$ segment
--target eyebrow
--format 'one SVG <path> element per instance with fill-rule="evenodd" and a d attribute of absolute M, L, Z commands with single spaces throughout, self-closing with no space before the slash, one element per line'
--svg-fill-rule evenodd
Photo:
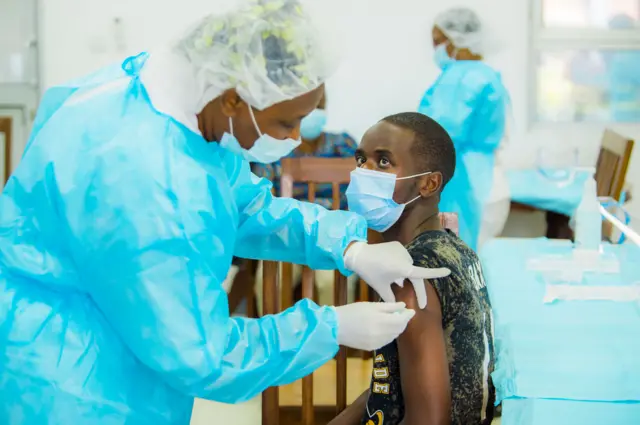
<path fill-rule="evenodd" d="M 390 150 L 383 148 L 378 148 L 374 150 L 375 154 L 379 155 L 394 156 L 392 152 Z M 359 148 L 355 150 L 355 155 L 365 155 L 365 151 L 363 149 Z"/>
<path fill-rule="evenodd" d="M 379 155 L 384 155 L 392 157 L 394 156 L 392 152 L 390 150 L 382 148 L 379 148 L 374 150 L 374 152 Z"/>

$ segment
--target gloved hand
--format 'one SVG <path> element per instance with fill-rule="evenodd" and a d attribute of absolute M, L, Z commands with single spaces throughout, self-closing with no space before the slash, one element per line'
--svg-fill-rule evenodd
<path fill-rule="evenodd" d="M 414 310 L 406 309 L 405 303 L 359 302 L 342 306 L 334 307 L 338 318 L 338 331 L 337 338 L 340 345 L 362 350 L 370 351 L 381 348 L 394 340 L 405 330 L 408 323 L 415 314 Z"/>
<path fill-rule="evenodd" d="M 395 302 L 395 296 L 390 286 L 395 283 L 402 287 L 405 279 L 410 280 L 414 287 L 420 309 L 426 308 L 427 298 L 424 279 L 431 279 L 445 277 L 450 274 L 450 270 L 445 268 L 429 269 L 414 266 L 412 258 L 404 246 L 398 242 L 392 242 L 370 245 L 363 242 L 355 242 L 348 247 L 344 255 L 344 260 L 346 268 L 354 272 L 370 285 L 381 297 L 386 302 Z"/>

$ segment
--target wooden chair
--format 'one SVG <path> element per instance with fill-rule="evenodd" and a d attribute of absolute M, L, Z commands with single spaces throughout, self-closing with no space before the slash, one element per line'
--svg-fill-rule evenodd
<path fill-rule="evenodd" d="M 596 176 L 598 196 L 609 196 L 619 201 L 624 188 L 626 176 L 634 145 L 634 141 L 615 132 L 607 129 L 604 134 L 602 140 L 602 144 L 596 166 Z"/>
<path fill-rule="evenodd" d="M 0 133 L 4 134 L 4 167 L 3 186 L 7 182 L 11 174 L 12 146 L 12 118 L 8 117 L 0 117 Z"/>
<path fill-rule="evenodd" d="M 597 190 L 598 196 L 610 197 L 619 202 L 625 186 L 625 181 L 634 145 L 634 141 L 611 130 L 607 129 L 604 133 L 600 151 L 596 166 L 596 174 Z M 605 222 L 603 225 L 603 235 L 605 239 L 610 240 L 614 232 L 614 229 L 611 223 Z"/>

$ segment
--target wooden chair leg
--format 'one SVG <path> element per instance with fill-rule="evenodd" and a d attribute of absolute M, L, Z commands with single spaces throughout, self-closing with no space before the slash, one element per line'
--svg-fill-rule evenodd
<path fill-rule="evenodd" d="M 275 314 L 278 310 L 278 301 L 279 297 L 278 284 L 278 263 L 275 262 L 265 261 L 263 265 L 263 314 Z M 278 387 L 270 387 L 262 393 L 262 425 L 279 425 L 279 391 Z"/>
<path fill-rule="evenodd" d="M 336 357 L 336 384 L 336 416 L 340 414 L 346 408 L 347 404 L 347 351 L 346 347 L 341 347 Z M 334 295 L 335 305 L 339 306 L 347 304 L 348 296 L 347 278 L 337 271 L 336 270 L 334 281 Z"/>
<path fill-rule="evenodd" d="M 293 264 L 289 263 L 282 263 L 282 274 L 281 278 L 282 282 L 282 289 L 281 293 L 282 297 L 282 309 L 284 310 L 290 307 L 294 304 L 293 274 Z"/>
<path fill-rule="evenodd" d="M 364 282 L 361 278 L 359 281 L 359 295 L 360 301 L 370 301 L 369 292 L 369 287 L 366 282 Z M 371 358 L 372 357 L 372 353 L 368 351 L 362 350 L 361 353 L 361 357 L 363 360 L 367 360 Z"/>
<path fill-rule="evenodd" d="M 313 386 L 313 373 L 303 378 L 302 383 L 302 425 L 313 425 L 314 423 Z M 305 266 L 302 273 L 302 298 L 313 298 L 314 282 L 314 271 Z"/>

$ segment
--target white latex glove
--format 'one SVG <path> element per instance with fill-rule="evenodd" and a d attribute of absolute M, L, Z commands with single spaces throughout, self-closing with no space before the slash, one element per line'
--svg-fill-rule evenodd
<path fill-rule="evenodd" d="M 450 269 L 444 268 L 428 269 L 414 266 L 412 258 L 404 246 L 398 242 L 392 242 L 370 245 L 363 242 L 355 242 L 345 251 L 344 260 L 346 268 L 354 272 L 370 285 L 381 297 L 386 302 L 395 302 L 395 296 L 390 286 L 395 283 L 402 287 L 405 279 L 410 280 L 414 287 L 420 309 L 426 308 L 427 298 L 424 280 L 445 277 L 450 274 Z"/>
<path fill-rule="evenodd" d="M 408 323 L 415 314 L 414 310 L 406 309 L 405 303 L 359 302 L 342 306 L 334 307 L 338 318 L 338 329 L 337 338 L 340 345 L 362 350 L 371 351 L 381 348 L 396 339 L 406 328 Z"/>

